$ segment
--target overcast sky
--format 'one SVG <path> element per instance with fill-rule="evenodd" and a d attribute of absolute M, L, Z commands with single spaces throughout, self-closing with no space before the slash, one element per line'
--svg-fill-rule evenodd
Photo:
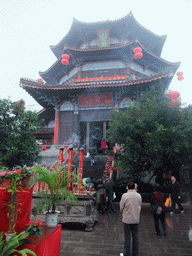
<path fill-rule="evenodd" d="M 12 101 L 23 99 L 25 100 L 27 109 L 39 111 L 43 108 L 23 89 L 19 85 L 20 78 L 24 77 L 36 80 L 39 76 L 39 71 L 46 71 L 56 60 L 56 58 L 50 49 L 50 45 L 56 45 L 68 32 L 72 23 L 73 17 L 82 22 L 93 22 L 119 19 L 127 15 L 131 11 L 138 22 L 143 26 L 158 35 L 167 35 L 167 39 L 164 45 L 161 57 L 170 62 L 182 62 L 179 71 L 184 72 L 184 81 L 178 82 L 176 74 L 173 79 L 169 89 L 174 90 L 178 90 L 181 94 L 182 103 L 192 104 L 191 60 L 192 56 L 191 44 L 192 34 L 191 30 L 192 22 L 192 0 L 110 0 L 96 0 L 94 1 L 88 0 L 7 0 L 0 0 L 0 24 L 1 52 L 0 63 L 1 67 L 0 86 L 0 99 L 7 99 L 9 96 Z"/>

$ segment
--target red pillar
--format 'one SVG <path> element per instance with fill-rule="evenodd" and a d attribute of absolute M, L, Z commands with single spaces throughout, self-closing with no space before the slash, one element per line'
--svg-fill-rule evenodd
<path fill-rule="evenodd" d="M 71 167 L 73 160 L 73 148 L 69 148 L 68 157 L 68 164 L 71 166 L 68 166 L 68 173 L 71 173 L 72 171 L 72 165 Z"/>
<path fill-rule="evenodd" d="M 55 121 L 54 136 L 54 144 L 57 145 L 58 143 L 58 137 L 59 123 L 59 112 L 57 109 L 55 112 Z"/>
<path fill-rule="evenodd" d="M 78 188 L 79 193 L 81 193 L 81 189 L 83 188 L 82 184 L 83 172 L 83 156 L 84 150 L 82 147 L 79 152 L 79 162 L 78 175 L 79 179 Z"/>
<path fill-rule="evenodd" d="M 72 171 L 72 167 L 73 157 L 73 147 L 70 148 L 69 146 L 68 157 L 68 164 L 69 164 L 68 169 L 68 173 L 69 175 Z M 71 183 L 69 183 L 68 186 L 69 189 L 71 187 Z M 68 177 L 71 178 L 71 176 Z"/>

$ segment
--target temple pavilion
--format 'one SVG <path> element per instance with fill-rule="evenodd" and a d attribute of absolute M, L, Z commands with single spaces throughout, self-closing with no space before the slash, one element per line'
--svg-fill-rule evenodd
<path fill-rule="evenodd" d="M 117 20 L 90 23 L 80 22 L 74 18 L 69 31 L 57 45 L 50 47 L 57 60 L 46 72 L 39 72 L 42 79 L 35 80 L 20 78 L 20 86 L 28 92 L 43 108 L 38 114 L 40 119 L 44 119 L 44 125 L 38 134 L 36 134 L 37 138 L 47 140 L 50 145 L 53 140 L 55 145 L 64 145 L 71 141 L 79 147 L 84 147 L 87 152 L 91 144 L 100 142 L 103 138 L 106 140 L 106 132 L 108 125 L 111 111 L 115 109 L 122 109 L 131 105 L 141 92 L 148 91 L 154 83 L 165 90 L 167 89 L 175 73 L 180 65 L 180 63 L 171 63 L 161 58 L 162 49 L 166 40 L 166 36 L 159 36 L 150 31 L 138 23 L 131 12 L 126 16 Z M 137 46 L 141 48 L 143 54 L 142 58 L 135 58 L 134 51 Z M 62 60 L 64 55 L 69 58 L 67 63 L 63 65 Z"/>

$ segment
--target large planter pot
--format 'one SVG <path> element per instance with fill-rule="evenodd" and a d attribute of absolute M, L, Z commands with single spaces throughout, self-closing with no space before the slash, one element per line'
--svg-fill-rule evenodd
<path fill-rule="evenodd" d="M 27 187 L 30 181 L 31 177 L 24 177 L 21 181 L 21 186 L 23 187 Z"/>
<path fill-rule="evenodd" d="M 56 227 L 57 224 L 59 211 L 54 212 L 56 213 L 50 213 L 46 212 L 46 226 L 49 227 Z"/>
<path fill-rule="evenodd" d="M 31 245 L 35 245 L 37 242 L 37 237 L 36 239 L 33 235 L 29 235 L 28 239 Z"/>
<path fill-rule="evenodd" d="M 12 180 L 10 179 L 6 179 L 5 181 L 4 179 L 2 186 L 5 187 L 10 187 L 12 184 Z"/>
<path fill-rule="evenodd" d="M 15 236 L 16 232 L 12 233 L 5 232 L 6 240 L 7 242 L 14 234 Z"/>

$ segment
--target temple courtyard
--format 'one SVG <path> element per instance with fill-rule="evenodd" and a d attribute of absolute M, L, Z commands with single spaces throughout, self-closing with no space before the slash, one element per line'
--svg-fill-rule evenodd
<path fill-rule="evenodd" d="M 120 253 L 123 252 L 124 242 L 123 226 L 121 220 L 121 215 L 119 209 L 119 203 L 116 203 L 116 213 L 112 213 L 100 215 L 98 221 L 95 225 L 92 232 L 85 232 L 84 226 L 75 224 L 65 224 L 62 226 L 61 243 L 61 256 L 114 256 L 119 256 Z M 175 256 L 179 255 L 186 256 L 192 255 L 192 206 L 189 204 L 183 204 L 185 211 L 184 215 L 178 212 L 171 217 L 167 211 L 166 216 L 167 229 L 168 233 L 166 237 L 162 236 L 156 236 L 154 233 L 154 227 L 153 218 L 150 212 L 148 203 L 143 203 L 142 207 L 140 223 L 140 256 Z"/>

